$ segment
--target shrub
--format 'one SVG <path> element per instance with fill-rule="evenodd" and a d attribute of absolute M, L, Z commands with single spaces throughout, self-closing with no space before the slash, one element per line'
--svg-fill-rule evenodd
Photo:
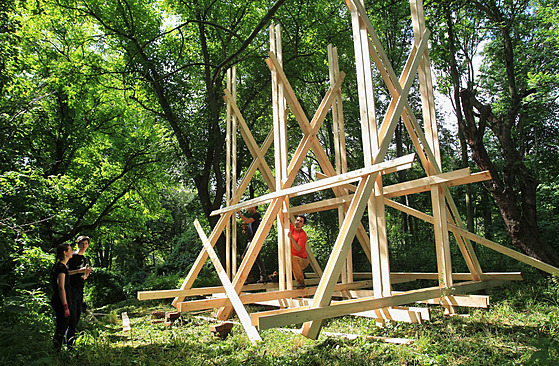
<path fill-rule="evenodd" d="M 88 279 L 86 289 L 86 298 L 90 301 L 92 306 L 99 307 L 108 304 L 114 303 L 125 300 L 124 284 L 124 280 L 122 277 L 111 271 L 103 268 L 99 268 L 92 272 Z"/>

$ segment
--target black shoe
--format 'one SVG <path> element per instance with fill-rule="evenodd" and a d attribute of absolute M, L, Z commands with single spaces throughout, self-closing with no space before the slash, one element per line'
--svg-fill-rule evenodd
<path fill-rule="evenodd" d="M 298 283 L 296 287 L 296 289 L 304 289 L 306 287 L 304 283 Z"/>

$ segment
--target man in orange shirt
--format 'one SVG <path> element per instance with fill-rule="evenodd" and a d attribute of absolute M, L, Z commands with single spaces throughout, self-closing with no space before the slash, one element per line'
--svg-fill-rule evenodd
<path fill-rule="evenodd" d="M 309 264 L 309 260 L 307 257 L 306 247 L 307 241 L 307 233 L 302 229 L 306 222 L 306 217 L 303 215 L 298 215 L 294 225 L 290 223 L 290 231 L 288 235 L 291 243 L 291 253 L 292 271 L 297 283 L 297 288 L 300 289 L 305 288 L 304 276 L 303 271 Z"/>

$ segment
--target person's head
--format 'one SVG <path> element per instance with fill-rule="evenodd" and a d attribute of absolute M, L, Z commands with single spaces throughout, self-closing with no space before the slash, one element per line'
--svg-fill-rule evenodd
<path fill-rule="evenodd" d="M 254 207 L 250 207 L 246 210 L 248 210 L 248 212 L 252 214 L 256 212 L 257 208 L 255 205 Z"/>
<path fill-rule="evenodd" d="M 72 255 L 72 250 L 70 245 L 68 244 L 61 244 L 57 246 L 56 255 L 56 259 L 60 261 L 64 261 L 63 260 L 71 257 Z"/>
<path fill-rule="evenodd" d="M 84 250 L 88 248 L 90 239 L 88 236 L 82 235 L 83 236 L 79 236 L 76 240 L 78 247 L 78 249 L 84 248 Z"/>
<path fill-rule="evenodd" d="M 294 225 L 296 229 L 300 229 L 305 225 L 307 221 L 306 216 L 305 216 L 301 214 L 296 216 L 295 224 Z"/>

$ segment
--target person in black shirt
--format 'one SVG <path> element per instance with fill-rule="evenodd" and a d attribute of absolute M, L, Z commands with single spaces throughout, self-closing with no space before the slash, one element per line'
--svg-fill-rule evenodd
<path fill-rule="evenodd" d="M 247 251 L 249 246 L 252 241 L 261 221 L 261 217 L 260 213 L 256 209 L 256 207 L 249 207 L 248 210 L 248 217 L 244 216 L 240 211 L 237 212 L 239 216 L 243 221 L 244 223 L 248 224 L 247 233 L 247 246 L 244 251 L 243 256 L 244 257 Z M 257 281 L 260 283 L 264 283 L 268 282 L 268 277 L 266 273 L 265 265 L 260 253 L 256 258 L 256 263 L 259 269 L 260 279 Z"/>
<path fill-rule="evenodd" d="M 79 236 L 77 239 L 78 251 L 73 254 L 72 258 L 68 261 L 68 265 L 72 303 L 71 312 L 73 315 L 66 335 L 70 346 L 74 344 L 76 330 L 82 311 L 83 297 L 84 283 L 91 271 L 88 260 L 84 255 L 89 246 L 89 237 L 85 236 Z"/>
<path fill-rule="evenodd" d="M 53 296 L 51 300 L 51 304 L 55 312 L 56 318 L 56 323 L 55 332 L 53 338 L 53 345 L 56 350 L 60 350 L 64 341 L 65 334 L 71 319 L 71 314 L 70 309 L 71 303 L 71 299 L 68 270 L 66 265 L 68 261 L 72 256 L 72 250 L 69 244 L 61 244 L 57 247 L 56 254 L 57 261 L 53 267 L 50 274 L 50 281 L 53 292 Z"/>

